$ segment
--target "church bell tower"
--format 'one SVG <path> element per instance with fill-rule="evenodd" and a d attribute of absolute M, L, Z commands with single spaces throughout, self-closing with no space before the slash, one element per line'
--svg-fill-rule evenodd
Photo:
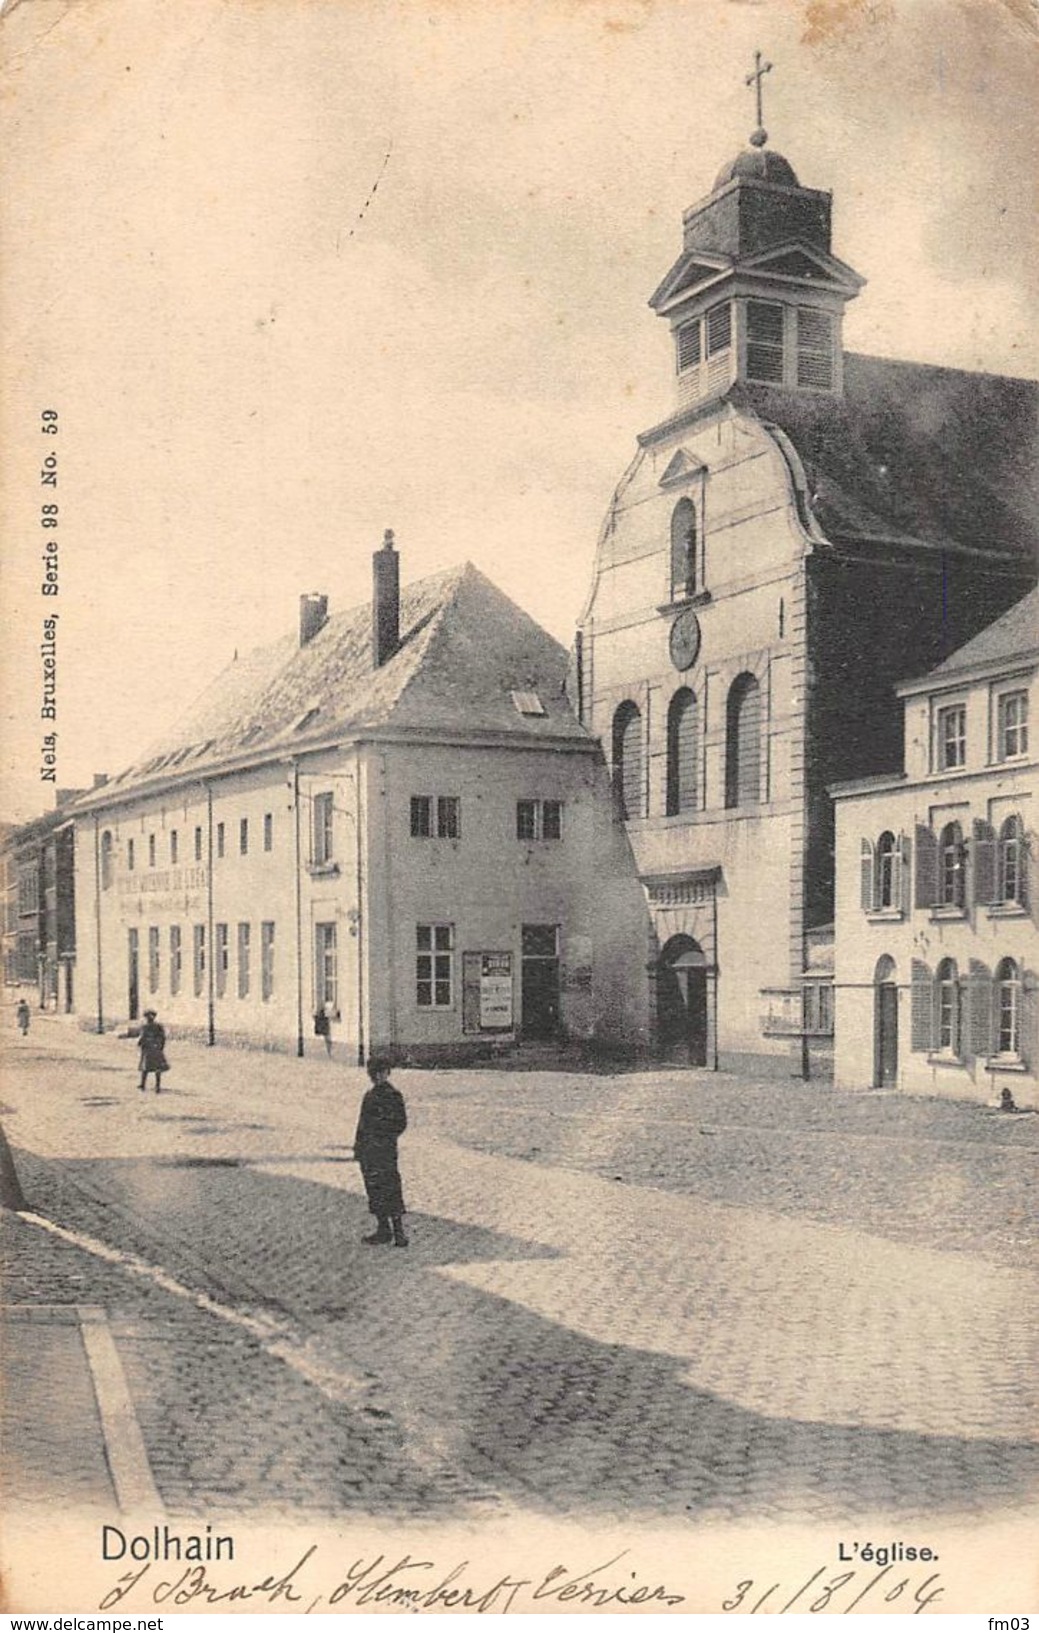
<path fill-rule="evenodd" d="M 831 193 L 803 187 L 788 160 L 767 146 L 768 134 L 762 124 L 762 80 L 772 67 L 757 54 L 746 83 L 755 89 L 758 121 L 748 147 L 722 168 L 708 197 L 683 213 L 683 252 L 650 299 L 650 306 L 670 323 L 674 344 L 677 407 L 685 408 L 722 395 L 738 382 L 802 392 L 840 394 L 842 390 L 842 320 L 845 303 L 856 295 L 865 281 L 831 253 Z"/>

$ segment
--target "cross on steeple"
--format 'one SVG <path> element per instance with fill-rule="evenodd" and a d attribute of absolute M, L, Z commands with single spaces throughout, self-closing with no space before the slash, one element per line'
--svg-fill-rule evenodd
<path fill-rule="evenodd" d="M 750 141 L 753 146 L 760 147 L 766 143 L 768 134 L 763 125 L 762 94 L 762 81 L 766 73 L 772 70 L 772 62 L 762 62 L 761 51 L 755 51 L 755 70 L 746 77 L 745 82 L 747 86 L 755 85 L 757 123 L 757 127 L 750 136 Z"/>

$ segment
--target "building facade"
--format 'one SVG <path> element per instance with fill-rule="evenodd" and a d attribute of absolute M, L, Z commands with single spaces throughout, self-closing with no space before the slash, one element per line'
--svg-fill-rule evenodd
<path fill-rule="evenodd" d="M 1039 1107 L 1039 935 L 1036 911 L 1035 870 L 1039 757 L 1035 754 L 1034 723 L 1039 694 L 1039 592 L 1033 592 L 974 640 L 922 678 L 898 687 L 904 702 L 905 774 L 835 788 L 837 821 L 836 999 L 837 1003 L 836 1080 L 843 1087 L 884 1087 L 963 1098 L 998 1099 L 1005 1087 L 1019 1106 Z"/>
<path fill-rule="evenodd" d="M 75 1011 L 76 946 L 73 819 L 70 808 L 80 790 L 60 790 L 56 809 L 21 825 L 11 825 L 4 836 L 2 854 L 4 905 L 4 985 L 31 999 L 37 1007 L 65 1014 Z"/>
<path fill-rule="evenodd" d="M 710 195 L 685 213 L 682 254 L 650 301 L 673 333 L 674 400 L 668 417 L 646 432 L 610 503 L 572 656 L 571 687 L 581 719 L 602 741 L 648 907 L 646 998 L 655 1046 L 665 1058 L 827 1076 L 833 1061 L 833 818 L 827 785 L 838 778 L 895 769 L 900 747 L 891 705 L 909 653 L 935 663 L 1005 609 L 1035 581 L 1039 497 L 1035 475 L 1037 393 L 1033 384 L 848 354 L 841 341 L 843 313 L 864 281 L 832 253 L 830 194 L 801 186 L 789 162 L 760 143 L 723 168 Z"/>
<path fill-rule="evenodd" d="M 640 978 L 642 902 L 597 745 L 573 715 L 564 690 L 565 651 L 470 566 L 398 590 L 398 558 L 390 540 L 375 556 L 373 605 L 330 617 L 324 596 L 302 597 L 299 634 L 231 665 L 169 741 L 78 804 L 76 830 L 82 1011 L 97 1028 L 135 1022 L 152 1007 L 174 1031 L 304 1052 L 322 1008 L 343 1051 L 355 1059 L 390 1046 L 421 1060 L 505 1048 L 518 1042 L 578 1039 L 594 1049 L 635 1049 L 647 1033 Z"/>

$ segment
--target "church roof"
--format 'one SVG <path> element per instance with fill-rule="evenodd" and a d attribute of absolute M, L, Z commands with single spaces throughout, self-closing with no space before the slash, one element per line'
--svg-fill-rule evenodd
<path fill-rule="evenodd" d="M 1036 588 L 973 638 L 954 652 L 924 678 L 941 680 L 966 672 L 997 665 L 1011 665 L 1022 658 L 1039 656 L 1039 588 Z M 922 682 L 914 682 L 914 689 L 919 689 Z"/>
<path fill-rule="evenodd" d="M 958 550 L 1035 565 L 1039 550 L 1039 385 L 1032 381 L 845 353 L 843 397 L 741 383 L 731 389 L 728 400 L 752 411 L 787 434 L 804 466 L 813 517 L 833 543 L 878 548 L 900 543 Z"/>
<path fill-rule="evenodd" d="M 566 650 L 469 563 L 401 587 L 400 646 L 381 667 L 373 665 L 370 602 L 331 616 L 302 648 L 296 631 L 231 663 L 203 692 L 183 720 L 134 764 L 80 802 L 80 806 L 111 803 L 133 789 L 202 777 L 360 736 L 401 731 L 429 737 L 487 735 L 592 744 L 571 710 L 564 692 Z M 543 713 L 522 712 L 512 693 L 535 694 Z"/>

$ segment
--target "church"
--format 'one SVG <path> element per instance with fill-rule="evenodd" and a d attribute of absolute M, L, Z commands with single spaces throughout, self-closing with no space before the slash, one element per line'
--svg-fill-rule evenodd
<path fill-rule="evenodd" d="M 1032 382 L 844 352 L 841 327 L 849 301 L 865 298 L 863 277 L 833 252 L 833 195 L 803 182 L 761 126 L 762 63 L 752 75 L 759 118 L 748 148 L 722 167 L 710 192 L 683 214 L 681 252 L 649 300 L 674 341 L 671 399 L 660 422 L 644 431 L 609 504 L 571 656 L 570 685 L 578 716 L 601 741 L 647 906 L 647 1010 L 650 1035 L 664 1059 L 827 1078 L 833 1066 L 833 783 L 899 771 L 902 748 L 895 685 L 939 663 L 1023 596 L 1035 581 L 1039 509 L 1036 475 L 1037 388 Z"/>

